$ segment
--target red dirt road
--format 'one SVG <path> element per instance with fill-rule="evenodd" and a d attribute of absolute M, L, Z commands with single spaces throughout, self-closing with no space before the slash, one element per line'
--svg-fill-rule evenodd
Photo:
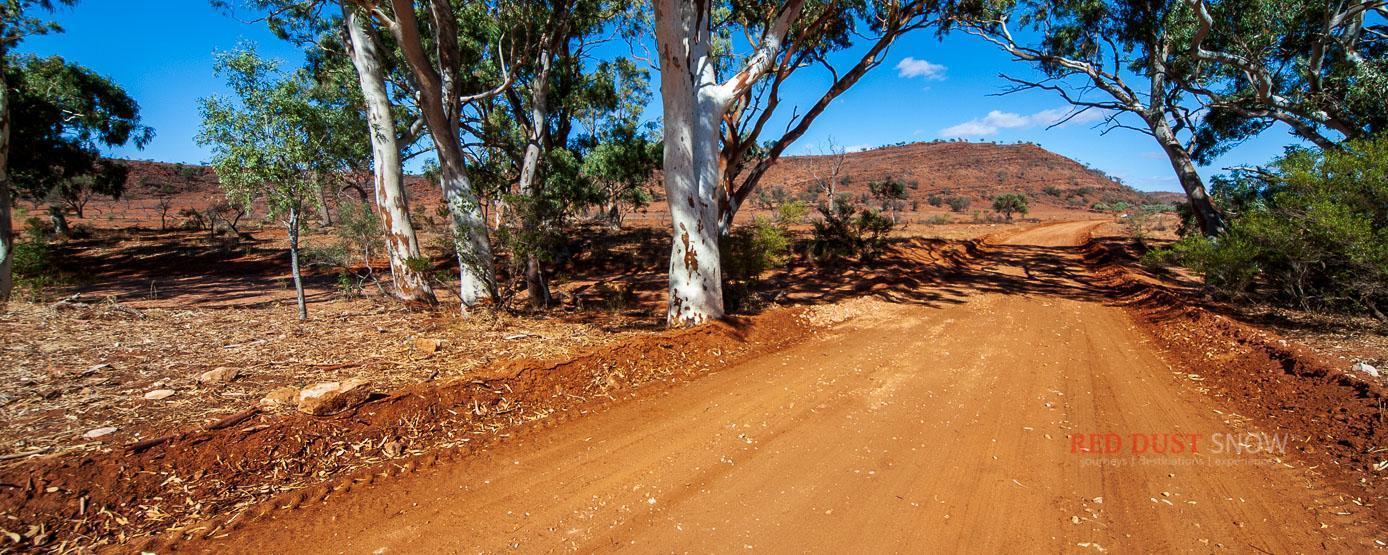
<path fill-rule="evenodd" d="M 1013 292 L 987 283 L 949 285 L 938 300 L 899 304 L 870 300 L 850 301 L 859 315 L 806 342 L 679 386 L 660 390 L 461 462 L 384 480 L 252 523 L 193 549 L 214 552 L 426 553 L 632 549 L 639 552 L 764 550 L 779 551 L 1189 551 L 1288 552 L 1360 550 L 1383 538 L 1383 524 L 1365 520 L 1306 470 L 1261 453 L 1216 453 L 1218 435 L 1255 431 L 1179 377 L 1200 370 L 1171 367 L 1124 309 L 1105 304 L 1076 279 L 1084 273 L 1075 246 L 1098 224 L 1077 222 L 1042 227 L 1007 238 L 991 270 L 1006 284 L 1023 275 L 1046 286 Z M 1132 434 L 1196 437 L 1198 452 L 1135 453 Z M 1124 442 L 1113 454 L 1074 452 L 1072 435 L 1112 432 Z"/>

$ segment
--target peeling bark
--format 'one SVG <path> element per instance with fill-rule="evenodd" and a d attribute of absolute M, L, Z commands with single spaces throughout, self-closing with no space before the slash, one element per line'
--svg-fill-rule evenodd
<path fill-rule="evenodd" d="M 433 0 L 428 3 L 430 20 L 434 32 L 436 59 L 426 52 L 415 13 L 414 1 L 406 0 L 391 0 L 396 19 L 387 25 L 401 49 L 418 87 L 418 105 L 430 134 L 441 171 L 440 185 L 448 212 L 459 263 L 461 308 L 465 314 L 485 296 L 497 297 L 490 240 L 481 205 L 468 179 L 460 134 L 460 105 L 464 100 L 459 96 L 454 78 L 458 69 L 457 50 L 457 23 L 447 1 Z"/>
<path fill-rule="evenodd" d="M 664 135 L 664 180 L 671 213 L 672 250 L 669 272 L 669 295 L 666 324 L 675 327 L 698 325 L 725 316 L 718 244 L 723 193 L 721 175 L 721 124 L 731 102 L 767 73 L 793 20 L 800 14 L 803 0 L 789 0 L 773 20 L 744 68 L 722 83 L 718 81 L 711 45 L 711 5 L 710 1 L 657 0 L 654 4 L 658 53 L 660 61 Z"/>
<path fill-rule="evenodd" d="M 14 240 L 11 210 L 12 194 L 8 171 L 8 157 L 10 141 L 9 88 L 4 76 L 4 60 L 0 57 L 0 303 L 7 302 L 11 295 L 13 286 L 12 267 Z"/>
<path fill-rule="evenodd" d="M 1180 142 L 1162 118 L 1150 123 L 1154 136 L 1165 152 L 1187 197 L 1202 233 L 1211 237 L 1221 234 L 1224 230 L 1223 218 L 1213 204 L 1189 152 Z"/>
<path fill-rule="evenodd" d="M 390 99 L 386 90 L 380 39 L 371 26 L 362 20 L 357 11 L 344 3 L 342 7 L 349 34 L 351 58 L 358 74 L 363 95 L 366 100 L 372 150 L 375 185 L 375 201 L 386 232 L 386 246 L 395 294 L 404 300 L 436 303 L 436 296 L 426 277 L 411 267 L 408 260 L 423 259 L 417 237 L 410 215 L 404 182 L 400 145 L 395 133 L 395 123 Z"/>

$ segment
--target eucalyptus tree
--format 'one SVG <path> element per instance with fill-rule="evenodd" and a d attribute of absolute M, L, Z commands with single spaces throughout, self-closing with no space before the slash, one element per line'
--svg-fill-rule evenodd
<path fill-rule="evenodd" d="M 1388 57 L 1388 26 L 1388 2 L 1381 0 L 1185 0 L 1174 15 L 1185 20 L 1186 29 L 1174 50 L 1194 69 L 1177 75 L 1182 85 L 1194 94 L 1210 111 L 1202 122 L 1202 156 L 1209 157 L 1242 139 L 1263 131 L 1276 121 L 1288 125 L 1296 135 L 1324 149 L 1337 149 L 1340 141 L 1366 138 L 1388 127 Z"/>
<path fill-rule="evenodd" d="M 489 125 L 469 128 L 474 136 L 509 153 L 516 161 L 516 202 L 510 203 L 522 222 L 519 235 L 538 245 L 523 245 L 524 271 L 531 304 L 544 308 L 552 301 L 543 271 L 546 238 L 556 233 L 555 225 L 577 206 L 588 204 L 593 193 L 578 167 L 584 146 L 574 134 L 577 119 L 621 108 L 612 71 L 627 67 L 599 59 L 595 49 L 619 36 L 633 37 L 641 18 L 635 4 L 616 0 L 558 0 L 550 2 L 522 3 L 518 9 L 508 12 L 502 25 L 521 54 L 512 66 L 513 82 L 502 95 L 498 95 Z"/>
<path fill-rule="evenodd" d="M 49 10 L 55 5 L 72 5 L 76 0 L 0 0 L 0 302 L 8 300 L 13 286 L 12 272 L 14 241 L 11 213 L 13 193 L 10 181 L 9 156 L 11 148 L 12 120 L 11 116 L 12 86 L 9 82 L 12 76 L 10 57 L 13 50 L 25 37 L 61 31 L 61 27 L 33 15 L 34 10 Z"/>
<path fill-rule="evenodd" d="M 739 2 L 655 0 L 655 27 L 660 67 L 664 133 L 664 177 L 673 235 L 667 321 L 672 326 L 695 325 L 724 315 L 718 245 L 720 235 L 727 232 L 739 207 L 757 186 L 762 175 L 826 108 L 868 71 L 880 65 L 887 48 L 904 33 L 934 25 L 952 2 L 919 0 L 839 1 L 775 0 Z M 810 67 L 825 68 L 831 84 L 802 115 L 793 115 L 780 138 L 764 140 L 760 137 L 781 103 L 780 88 L 797 72 Z M 828 55 L 854 45 L 855 38 L 868 48 L 847 67 L 835 67 Z M 748 53 L 739 56 L 733 46 L 745 40 Z"/>
<path fill-rule="evenodd" d="M 292 277 L 295 287 L 299 320 L 307 319 L 307 312 L 299 260 L 299 241 L 304 209 L 317 200 L 315 193 L 323 180 L 338 168 L 322 153 L 331 149 L 336 107 L 315 104 L 310 93 L 311 81 L 303 70 L 286 75 L 277 61 L 260 58 L 252 47 L 244 47 L 235 51 L 219 54 L 214 68 L 225 79 L 235 98 L 206 98 L 201 100 L 202 122 L 197 142 L 211 148 L 213 165 L 228 199 L 249 208 L 258 200 L 264 201 L 271 218 L 282 218 L 288 234 Z"/>
<path fill-rule="evenodd" d="M 423 256 L 411 216 L 403 169 L 406 160 L 423 152 L 416 145 L 423 132 L 423 121 L 414 107 L 409 79 L 402 72 L 398 49 L 381 34 L 368 12 L 348 0 L 247 0 L 242 3 L 263 14 L 262 20 L 280 38 L 306 47 L 311 59 L 330 67 L 347 60 L 356 73 L 354 91 L 344 86 L 338 91 L 354 99 L 365 113 L 371 164 L 374 186 L 373 196 L 386 234 L 386 253 L 390 266 L 394 294 L 404 300 L 435 303 L 436 295 L 423 271 Z M 213 4 L 230 11 L 235 7 L 222 0 L 213 0 Z"/>
<path fill-rule="evenodd" d="M 992 0 L 985 2 L 986 8 L 963 19 L 963 28 L 1006 51 L 1014 60 L 1028 63 L 1040 70 L 1040 78 L 1002 76 L 1014 85 L 1008 91 L 1035 90 L 1053 91 L 1075 108 L 1061 121 L 1066 121 L 1087 110 L 1103 110 L 1105 130 L 1127 129 L 1151 136 L 1162 149 L 1188 199 L 1202 233 L 1215 236 L 1224 228 L 1223 218 L 1211 202 L 1204 183 L 1196 169 L 1195 154 L 1199 147 L 1200 103 L 1181 86 L 1181 77 L 1193 70 L 1178 45 L 1190 30 L 1188 19 L 1181 16 L 1187 0 Z M 1014 19 L 1037 36 L 1035 41 L 1020 40 L 1013 32 L 1011 23 Z M 1135 116 L 1141 125 L 1128 124 L 1125 115 Z"/>
<path fill-rule="evenodd" d="M 410 92 L 433 144 L 433 152 L 439 166 L 439 180 L 449 215 L 460 269 L 460 301 L 465 314 L 484 297 L 498 298 L 491 243 L 481 204 L 469 178 L 463 123 L 475 103 L 503 93 L 511 86 L 512 77 L 507 60 L 508 40 L 500 34 L 499 24 L 503 11 L 515 8 L 507 3 L 484 3 L 443 0 L 344 0 L 364 16 L 360 21 L 365 28 L 374 28 L 393 41 L 409 79 Z"/>
<path fill-rule="evenodd" d="M 584 153 L 581 170 L 583 175 L 592 180 L 601 191 L 604 216 L 609 229 L 615 231 L 621 229 L 624 206 L 643 207 L 652 200 L 648 187 L 660 162 L 661 148 L 653 123 L 642 123 L 642 113 L 650 98 L 648 73 L 627 59 L 602 62 L 596 74 L 611 84 L 594 90 L 612 94 L 608 99 L 592 103 L 579 117 L 587 129 L 587 140 L 590 144 Z"/>
<path fill-rule="evenodd" d="M 8 64 L 12 131 L 21 142 L 8 157 L 11 194 L 48 206 L 56 234 L 67 234 L 66 212 L 82 217 L 85 204 L 97 194 L 118 198 L 124 192 L 127 170 L 123 164 L 103 159 L 99 149 L 131 143 L 142 148 L 153 136 L 153 131 L 141 123 L 139 105 L 119 85 L 89 69 L 68 62 L 60 57 L 11 56 Z"/>
<path fill-rule="evenodd" d="M 804 135 L 813 123 L 834 101 L 885 60 L 890 47 L 904 34 L 929 29 L 942 33 L 947 30 L 952 17 L 968 8 L 967 4 L 950 0 L 857 0 L 807 2 L 800 20 L 794 25 L 783 49 L 774 58 L 766 78 L 747 88 L 731 103 L 725 116 L 720 157 L 723 169 L 720 208 L 720 232 L 727 233 L 737 212 L 759 185 L 763 176 L 788 148 Z M 787 87 L 817 92 L 819 96 L 807 107 L 792 106 L 792 112 L 779 135 L 765 135 L 782 106 L 781 91 Z M 730 12 L 734 20 L 746 22 L 749 15 L 758 12 L 741 9 Z M 834 55 L 856 47 L 866 47 L 862 52 L 845 58 Z M 829 85 L 821 89 L 817 84 L 827 79 Z M 839 159 L 843 152 L 830 154 Z"/>

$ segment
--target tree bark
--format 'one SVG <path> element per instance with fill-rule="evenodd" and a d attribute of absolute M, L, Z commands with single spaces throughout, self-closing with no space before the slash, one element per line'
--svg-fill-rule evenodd
<path fill-rule="evenodd" d="M 366 101 L 372 148 L 376 203 L 386 231 L 386 248 L 395 292 L 402 300 L 436 303 L 436 296 L 426 277 L 410 265 L 409 261 L 423 259 L 408 207 L 400 150 L 391 102 L 386 89 L 380 39 L 374 28 L 361 20 L 358 12 L 343 2 L 342 6 L 349 33 L 351 57 L 358 74 L 361 88 Z"/>
<path fill-rule="evenodd" d="M 467 313 L 484 296 L 497 297 L 490 240 L 480 204 L 466 173 L 466 164 L 460 139 L 459 104 L 454 77 L 457 61 L 456 26 L 451 9 L 441 0 L 430 2 L 430 11 L 439 44 L 437 48 L 442 73 L 436 69 L 421 39 L 413 1 L 392 0 L 396 19 L 389 27 L 405 55 L 407 64 L 419 85 L 418 105 L 435 146 L 435 152 L 441 171 L 440 184 L 448 211 L 460 268 L 459 292 L 462 312 Z"/>
<path fill-rule="evenodd" d="M 614 192 L 609 195 L 610 202 L 607 211 L 607 219 L 609 230 L 616 232 L 621 230 L 622 224 L 622 220 L 620 208 L 620 200 L 617 194 Z"/>
<path fill-rule="evenodd" d="M 1165 152 L 1187 197 L 1202 233 L 1212 238 L 1224 232 L 1223 218 L 1213 205 L 1203 182 L 1189 153 L 1176 137 L 1164 119 L 1158 116 L 1148 121 L 1154 136 Z"/>
<path fill-rule="evenodd" d="M 7 302 L 12 293 L 13 286 L 12 265 L 14 245 L 14 238 L 11 211 L 12 194 L 8 171 L 8 158 L 10 139 L 9 90 L 4 74 L 5 69 L 4 52 L 0 50 L 0 303 Z"/>
<path fill-rule="evenodd" d="M 671 216 L 673 243 L 669 269 L 667 324 L 673 327 L 692 326 L 723 317 L 724 311 L 718 243 L 718 128 L 722 110 L 700 94 L 701 88 L 710 85 L 713 61 L 709 51 L 708 12 L 705 5 L 677 0 L 657 0 L 656 5 L 656 24 L 658 47 L 661 57 L 661 90 L 664 132 L 664 179 Z"/>
<path fill-rule="evenodd" d="M 523 215 L 523 225 L 527 236 L 533 240 L 538 237 L 544 224 L 541 212 L 543 208 L 543 192 L 539 182 L 539 164 L 546 150 L 548 119 L 548 81 L 551 64 L 551 52 L 543 50 L 540 54 L 540 68 L 533 79 L 531 91 L 528 137 L 519 177 L 519 191 L 529 199 L 530 205 Z M 553 302 L 544 274 L 541 260 L 533 245 L 526 249 L 526 269 L 525 276 L 530 304 L 536 308 L 547 308 Z"/>
<path fill-rule="evenodd" d="M 799 16 L 804 0 L 788 0 L 777 13 L 744 67 L 725 81 L 719 82 L 711 42 L 711 5 L 710 1 L 657 0 L 654 7 L 661 76 L 661 91 L 665 132 L 664 155 L 664 177 L 670 211 L 673 240 L 666 325 L 677 327 L 697 325 L 724 316 L 719 247 L 721 203 L 727 200 L 721 174 L 721 125 L 730 103 L 765 75 L 772 65 L 792 22 Z"/>
<path fill-rule="evenodd" d="M 317 207 L 320 223 L 323 227 L 331 227 L 333 223 L 331 216 L 331 208 L 328 201 L 327 187 L 326 183 L 319 183 L 317 187 L 318 198 L 319 202 Z"/>
<path fill-rule="evenodd" d="M 306 300 L 301 276 L 299 258 L 299 227 L 300 209 L 296 207 L 290 207 L 289 214 L 288 233 L 290 246 L 291 268 L 292 278 L 295 286 L 298 316 L 299 320 L 307 320 Z"/>

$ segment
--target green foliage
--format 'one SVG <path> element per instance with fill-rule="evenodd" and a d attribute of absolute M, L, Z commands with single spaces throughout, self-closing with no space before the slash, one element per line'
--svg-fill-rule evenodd
<path fill-rule="evenodd" d="M 745 309 L 752 292 L 760 282 L 760 277 L 768 270 L 786 265 L 790 259 L 792 240 L 784 222 L 757 216 L 750 226 L 739 226 L 720 240 L 721 269 L 725 280 L 724 301 L 729 310 Z"/>
<path fill-rule="evenodd" d="M 945 202 L 953 213 L 962 213 L 970 206 L 971 202 L 967 197 L 957 196 L 948 197 Z"/>
<path fill-rule="evenodd" d="M 819 207 L 821 218 L 812 223 L 814 231 L 808 254 L 814 259 L 825 262 L 834 262 L 854 257 L 861 261 L 870 261 L 876 259 L 885 250 L 889 233 L 896 226 L 892 220 L 871 209 L 862 209 L 859 205 L 845 200 L 836 203 L 832 210 L 824 204 Z"/>
<path fill-rule="evenodd" d="M 1135 243 L 1141 245 L 1146 245 L 1151 233 L 1156 225 L 1156 218 L 1161 214 L 1169 211 L 1170 206 L 1158 204 L 1145 204 L 1130 213 L 1127 218 L 1122 219 L 1122 224 L 1129 238 Z"/>
<path fill-rule="evenodd" d="M 802 224 L 809 211 L 809 204 L 801 200 L 791 200 L 777 205 L 776 212 L 777 223 L 783 226 L 795 225 Z"/>
<path fill-rule="evenodd" d="M 19 56 L 8 59 L 3 63 L 4 79 L 13 92 L 9 99 L 8 112 L 12 116 L 11 136 L 20 139 L 22 148 L 10 148 L 8 161 L 11 182 L 19 196 L 62 210 L 74 208 L 78 211 L 94 194 L 118 198 L 124 190 L 127 171 L 125 166 L 101 158 L 101 149 L 128 144 L 141 148 L 153 138 L 153 131 L 141 123 L 138 105 L 120 86 L 87 68 L 69 63 L 60 57 Z"/>
<path fill-rule="evenodd" d="M 1181 263 L 1204 275 L 1206 283 L 1229 297 L 1256 297 L 1301 308 L 1364 311 L 1384 319 L 1384 307 L 1388 300 L 1388 138 L 1346 143 L 1347 151 L 1331 152 L 1294 151 L 1276 162 L 1269 174 L 1235 177 L 1245 181 L 1239 187 L 1221 189 L 1243 193 L 1242 197 L 1223 200 L 1241 208 L 1230 219 L 1227 234 L 1213 239 L 1192 236 L 1147 257 L 1150 263 Z"/>
<path fill-rule="evenodd" d="M 314 104 L 308 93 L 309 84 L 304 74 L 283 75 L 277 61 L 262 59 L 252 46 L 243 45 L 239 49 L 217 55 L 215 71 L 225 78 L 236 99 L 214 97 L 201 100 L 203 121 L 197 142 L 212 148 L 212 164 L 216 168 L 221 186 L 232 201 L 249 208 L 256 199 L 264 198 L 273 218 L 289 212 L 301 213 L 305 203 L 316 200 L 316 179 L 335 169 L 324 153 L 328 148 L 328 136 L 332 131 L 330 111 Z"/>
<path fill-rule="evenodd" d="M 385 241 L 383 225 L 379 217 L 368 204 L 354 201 L 340 203 L 338 210 L 338 220 L 335 232 L 338 238 L 347 249 L 359 256 L 362 263 L 369 266 L 373 256 L 384 251 Z"/>
<path fill-rule="evenodd" d="M 994 197 L 992 207 L 994 211 L 1004 216 L 1006 220 L 1011 221 L 1014 214 L 1027 214 L 1029 210 L 1028 199 L 1023 193 L 1007 193 Z"/>
<path fill-rule="evenodd" d="M 894 222 L 897 213 L 904 207 L 907 196 L 906 192 L 908 184 L 894 177 L 889 177 L 884 180 L 869 182 L 868 186 L 870 195 L 877 201 L 878 205 L 882 211 L 891 213 Z"/>

